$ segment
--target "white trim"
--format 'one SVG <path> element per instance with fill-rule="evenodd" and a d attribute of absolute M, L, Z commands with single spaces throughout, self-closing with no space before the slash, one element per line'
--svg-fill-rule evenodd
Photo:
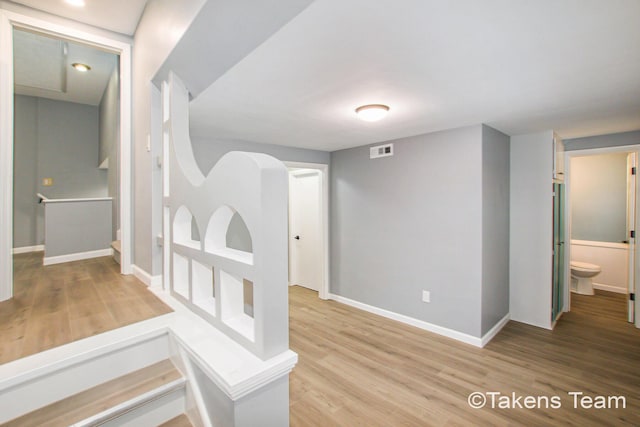
<path fill-rule="evenodd" d="M 158 275 L 154 276 L 150 275 L 148 272 L 136 265 L 132 265 L 132 274 L 147 286 L 150 287 L 162 287 L 162 275 Z"/>
<path fill-rule="evenodd" d="M 13 50 L 12 35 L 12 27 L 6 10 L 0 10 L 0 183 L 0 232 L 0 257 L 0 301 L 8 300 L 13 297 L 13 261 L 12 257 L 13 215 L 13 99 L 13 67 L 12 54 Z"/>
<path fill-rule="evenodd" d="M 510 313 L 507 313 L 504 317 L 491 328 L 486 334 L 482 336 L 481 341 L 481 347 L 484 347 L 507 325 L 510 320 Z"/>
<path fill-rule="evenodd" d="M 565 151 L 565 197 L 566 201 L 565 218 L 565 230 L 568 241 L 571 235 L 571 176 L 571 158 L 575 157 L 615 153 L 636 153 L 636 159 L 640 154 L 640 144 L 632 145 L 608 147 L 589 149 Z M 571 308 L 570 264 L 571 258 L 571 244 L 565 246 L 565 286 L 564 307 L 563 311 L 568 312 Z M 635 251 L 634 260 L 629 260 L 634 262 L 635 277 L 639 277 L 640 261 L 640 251 Z M 636 198 L 635 223 L 640 225 L 640 210 L 637 208 L 639 197 L 640 186 L 636 186 Z M 635 314 L 635 323 L 636 327 L 640 328 L 640 299 L 636 298 Z M 635 289 L 637 295 L 638 287 L 637 283 Z"/>
<path fill-rule="evenodd" d="M 33 246 L 28 246 L 16 248 L 13 248 L 13 254 L 22 254 L 36 252 L 44 251 L 45 248 L 44 245 L 37 245 Z"/>
<path fill-rule="evenodd" d="M 329 298 L 337 302 L 356 308 L 409 325 L 472 345 L 478 347 L 484 347 L 509 321 L 511 315 L 508 314 L 502 319 L 486 334 L 480 338 L 451 329 L 440 326 L 404 315 L 373 306 L 334 294 L 329 294 Z"/>
<path fill-rule="evenodd" d="M 85 202 L 108 201 L 112 201 L 114 197 L 103 197 L 99 198 L 86 198 L 64 199 L 54 199 L 44 198 L 41 202 L 47 204 L 52 203 L 66 203 Z"/>
<path fill-rule="evenodd" d="M 44 257 L 43 262 L 44 267 L 45 266 L 88 259 L 100 257 L 111 256 L 113 255 L 113 248 L 104 249 L 84 252 L 65 255 L 50 257 Z"/>
<path fill-rule="evenodd" d="M 592 285 L 594 289 L 623 294 L 628 294 L 628 290 L 626 288 L 622 288 L 610 285 L 597 283 L 593 282 Z"/>
<path fill-rule="evenodd" d="M 131 188 L 132 176 L 132 157 L 131 153 L 132 141 L 131 123 L 132 107 L 132 94 L 131 43 L 116 38 L 116 33 L 111 36 L 101 35 L 61 24 L 3 9 L 0 9 L 0 237 L 0 301 L 10 299 L 13 295 L 13 273 L 12 250 L 13 220 L 13 100 L 14 96 L 13 81 L 13 55 L 12 32 L 14 27 L 29 29 L 95 46 L 112 52 L 120 56 L 120 197 L 120 223 L 122 231 L 122 243 L 121 270 L 123 274 L 131 274 L 132 252 L 132 192 Z"/>
<path fill-rule="evenodd" d="M 325 164 L 300 162 L 284 161 L 283 163 L 289 168 L 297 168 L 314 169 L 321 172 L 322 192 L 322 205 L 321 209 L 322 227 L 322 243 L 323 265 L 323 278 L 320 285 L 319 294 L 319 298 L 324 300 L 331 299 L 330 288 L 330 274 L 329 247 L 330 247 L 329 232 L 329 165 Z"/>
<path fill-rule="evenodd" d="M 602 242 L 598 241 L 572 240 L 571 240 L 570 243 L 573 245 L 593 247 L 599 247 L 616 249 L 627 250 L 629 249 L 629 244 L 627 243 Z"/>

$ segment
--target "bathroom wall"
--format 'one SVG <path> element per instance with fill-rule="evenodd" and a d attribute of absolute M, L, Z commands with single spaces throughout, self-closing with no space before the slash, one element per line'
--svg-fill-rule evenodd
<path fill-rule="evenodd" d="M 627 153 L 613 153 L 571 158 L 570 173 L 570 186 L 571 238 L 578 240 L 621 243 L 628 238 L 626 234 L 627 184 Z"/>
<path fill-rule="evenodd" d="M 628 293 L 628 244 L 584 241 L 578 240 L 571 240 L 571 253 L 572 259 L 599 265 L 602 271 L 592 279 L 594 288 L 621 293 Z"/>
<path fill-rule="evenodd" d="M 98 169 L 99 149 L 99 115 L 97 107 L 73 103 L 16 95 L 14 104 L 15 116 L 15 145 L 14 171 L 17 185 L 14 189 L 14 248 L 40 245 L 44 242 L 43 217 L 44 213 L 35 194 L 39 192 L 50 198 L 106 197 L 108 192 L 106 171 Z M 53 178 L 53 186 L 42 185 L 42 178 Z"/>

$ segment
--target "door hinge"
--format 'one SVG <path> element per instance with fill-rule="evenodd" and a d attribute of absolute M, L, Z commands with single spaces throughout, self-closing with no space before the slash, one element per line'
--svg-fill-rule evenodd
<path fill-rule="evenodd" d="M 632 230 L 630 232 L 630 238 L 635 238 L 635 232 L 636 231 Z"/>
<path fill-rule="evenodd" d="M 636 167 L 632 167 L 631 169 L 631 173 L 632 175 L 636 175 Z"/>
<path fill-rule="evenodd" d="M 635 301 L 635 293 L 630 293 L 629 296 L 629 300 L 631 301 Z"/>

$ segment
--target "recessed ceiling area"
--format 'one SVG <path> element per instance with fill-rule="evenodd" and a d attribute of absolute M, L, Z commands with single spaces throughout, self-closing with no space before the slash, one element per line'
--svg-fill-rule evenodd
<path fill-rule="evenodd" d="M 566 138 L 640 129 L 640 2 L 633 0 L 598 1 L 556 0 L 527 1 L 491 0 L 373 2 L 366 0 L 317 0 L 227 72 L 191 102 L 191 133 L 194 138 L 245 140 L 330 151 L 483 122 L 511 135 L 553 129 Z M 354 109 L 363 104 L 385 104 L 391 108 L 385 119 L 371 124 L 357 119 Z"/>
<path fill-rule="evenodd" d="M 63 0 L 11 0 L 15 3 L 18 3 L 26 6 L 80 22 L 127 35 L 133 35 L 148 0 L 85 0 L 85 6 L 75 6 Z"/>
<path fill-rule="evenodd" d="M 118 56 L 86 45 L 50 37 L 40 34 L 15 29 L 14 34 L 14 89 L 16 94 L 91 105 L 99 105 L 110 77 L 118 63 Z M 87 64 L 91 67 L 90 71 L 82 72 L 71 67 L 75 63 Z"/>

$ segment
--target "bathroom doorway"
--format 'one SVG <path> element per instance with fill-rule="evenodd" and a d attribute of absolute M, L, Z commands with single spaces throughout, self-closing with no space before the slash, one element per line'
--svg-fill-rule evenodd
<path fill-rule="evenodd" d="M 565 220 L 567 239 L 565 259 L 567 284 L 564 296 L 564 311 L 570 311 L 573 297 L 582 304 L 592 304 L 605 299 L 610 311 L 638 326 L 637 304 L 635 300 L 637 271 L 638 265 L 635 234 L 635 225 L 637 221 L 637 177 L 635 173 L 639 145 L 598 149 L 566 151 L 566 199 L 567 213 Z"/>

